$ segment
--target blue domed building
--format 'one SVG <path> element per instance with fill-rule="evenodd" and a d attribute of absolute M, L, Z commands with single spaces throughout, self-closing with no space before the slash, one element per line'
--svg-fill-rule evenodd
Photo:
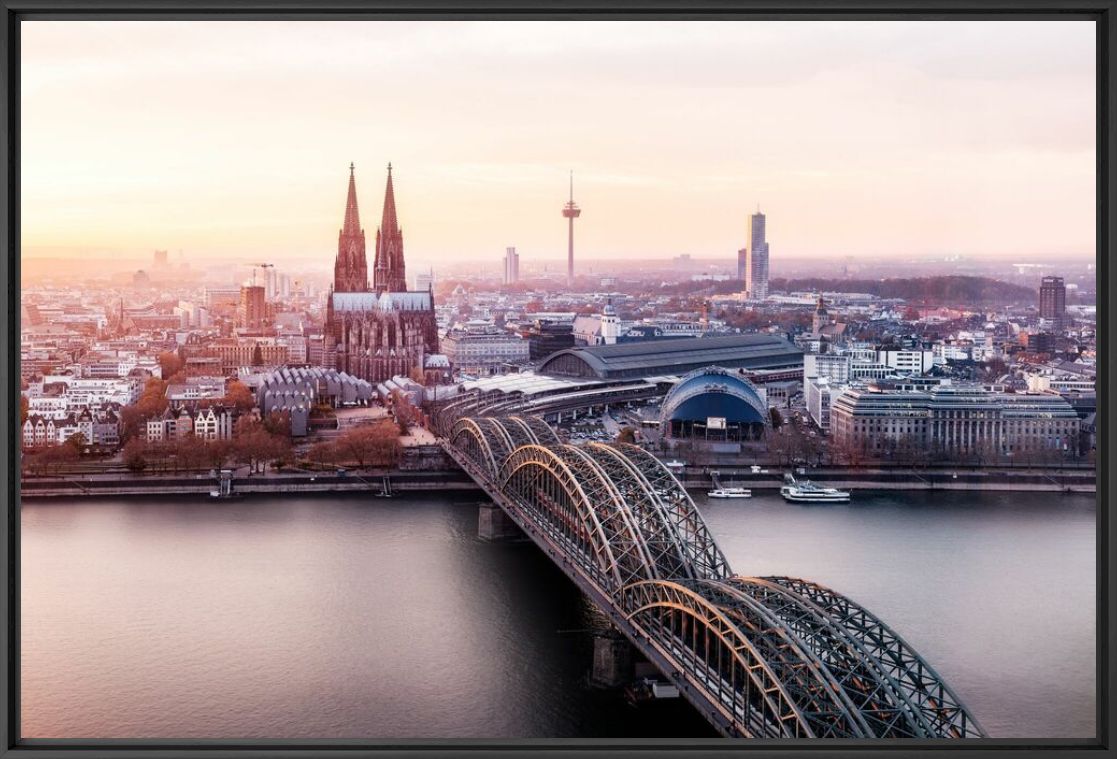
<path fill-rule="evenodd" d="M 696 437 L 730 441 L 760 440 L 770 420 L 766 402 L 755 385 L 739 372 L 711 366 L 692 371 L 681 379 L 669 392 L 662 403 L 660 415 L 661 428 L 665 436 L 680 438 Z"/>

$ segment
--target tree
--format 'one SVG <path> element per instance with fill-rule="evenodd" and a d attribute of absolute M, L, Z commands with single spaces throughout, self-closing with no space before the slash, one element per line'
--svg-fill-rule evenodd
<path fill-rule="evenodd" d="M 782 415 L 778 408 L 774 407 L 770 407 L 770 415 L 771 425 L 773 429 L 779 429 L 783 423 Z"/>
<path fill-rule="evenodd" d="M 335 444 L 328 442 L 320 442 L 315 444 L 308 450 L 307 455 L 308 460 L 320 466 L 330 465 L 336 462 L 339 458 L 339 451 Z"/>
<path fill-rule="evenodd" d="M 411 402 L 409 398 L 398 390 L 393 390 L 390 396 L 392 412 L 396 419 L 399 426 L 400 434 L 404 435 L 408 434 L 411 426 L 418 424 L 421 416 L 420 411 Z"/>
<path fill-rule="evenodd" d="M 186 363 L 176 351 L 169 351 L 158 354 L 158 360 L 161 370 L 161 375 L 164 380 L 169 380 L 176 375 L 180 373 Z"/>
<path fill-rule="evenodd" d="M 263 427 L 269 434 L 289 438 L 291 434 L 291 416 L 289 411 L 283 410 L 282 411 L 274 410 L 264 417 L 263 422 Z"/>
<path fill-rule="evenodd" d="M 75 458 L 81 454 L 85 449 L 87 445 L 87 440 L 83 432 L 78 432 L 69 436 L 66 440 L 63 447 L 68 447 L 76 454 Z"/>
<path fill-rule="evenodd" d="M 224 466 L 231 453 L 231 443 L 227 441 L 219 440 L 217 441 L 210 441 L 203 446 L 203 454 L 205 462 L 210 468 L 219 469 Z"/>
<path fill-rule="evenodd" d="M 237 380 L 234 380 L 228 383 L 225 396 L 223 400 L 224 405 L 232 407 L 237 411 L 242 413 L 250 411 L 255 405 L 255 399 L 250 389 L 243 383 Z"/>
<path fill-rule="evenodd" d="M 388 420 L 380 420 L 374 424 L 357 427 L 348 430 L 336 439 L 336 462 L 354 463 L 359 469 L 368 466 L 392 467 L 398 463 L 401 448 L 398 427 Z"/>
<path fill-rule="evenodd" d="M 636 444 L 636 433 L 635 429 L 629 426 L 626 426 L 619 431 L 616 439 L 618 443 Z"/>
<path fill-rule="evenodd" d="M 123 449 L 123 461 L 126 468 L 133 473 L 138 473 L 147 468 L 148 464 L 146 457 L 147 447 L 143 441 L 137 438 L 131 440 L 126 443 Z"/>
<path fill-rule="evenodd" d="M 259 343 L 255 343 L 252 356 L 252 366 L 263 366 L 264 362 L 262 349 Z"/>
<path fill-rule="evenodd" d="M 167 382 L 153 376 L 146 381 L 144 389 L 134 405 L 143 416 L 150 417 L 161 413 L 169 406 L 166 397 Z"/>
<path fill-rule="evenodd" d="M 29 401 L 27 396 L 21 394 L 20 399 L 20 426 L 22 427 L 26 422 L 29 415 Z"/>

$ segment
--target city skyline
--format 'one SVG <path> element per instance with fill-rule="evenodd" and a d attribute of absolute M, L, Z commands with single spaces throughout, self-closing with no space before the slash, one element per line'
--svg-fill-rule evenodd
<path fill-rule="evenodd" d="M 184 250 L 201 264 L 239 255 L 248 260 L 329 260 L 340 181 L 351 162 L 372 179 L 391 161 L 400 171 L 401 220 L 417 270 L 475 256 L 496 260 L 511 245 L 528 261 L 562 259 L 566 226 L 553 210 L 565 200 L 569 170 L 579 173 L 579 201 L 594 212 L 579 222 L 578 260 L 732 256 L 748 242 L 748 218 L 758 202 L 780 231 L 776 259 L 951 255 L 979 258 L 1091 257 L 1095 254 L 1094 39 L 1090 22 L 753 22 L 733 24 L 402 22 L 335 23 L 35 22 L 24 24 L 22 242 L 27 257 L 81 255 L 92 249 L 142 256 L 156 249 Z M 296 37 L 302 54 L 288 61 Z"/>

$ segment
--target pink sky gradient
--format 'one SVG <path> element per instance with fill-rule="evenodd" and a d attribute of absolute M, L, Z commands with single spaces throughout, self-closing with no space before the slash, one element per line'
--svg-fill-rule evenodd
<path fill-rule="evenodd" d="M 564 256 L 567 171 L 575 170 L 578 253 L 591 258 L 730 257 L 747 241 L 747 216 L 759 205 L 767 213 L 772 258 L 963 254 L 976 257 L 1093 257 L 1095 248 L 1095 28 L 1087 21 L 934 22 L 24 22 L 22 28 L 22 254 L 73 254 L 92 248 L 147 256 L 153 248 L 183 250 L 196 260 L 332 260 L 342 219 L 349 162 L 355 161 L 363 224 L 371 240 L 378 222 L 386 164 L 392 162 L 409 266 L 474 259 L 496 260 L 513 244 L 527 261 Z"/>

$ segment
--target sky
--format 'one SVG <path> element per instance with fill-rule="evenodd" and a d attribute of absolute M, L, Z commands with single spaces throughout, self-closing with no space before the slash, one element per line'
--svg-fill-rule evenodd
<path fill-rule="evenodd" d="M 87 22 L 38 21 L 21 24 L 21 231 L 23 256 L 146 255 L 163 248 L 197 261 L 334 261 L 351 161 L 371 258 L 390 161 L 409 267 L 475 260 L 498 263 L 506 246 L 516 246 L 524 263 L 565 256 L 568 171 L 574 171 L 577 253 L 594 259 L 648 259 L 680 255 L 729 258 L 747 242 L 748 216 L 759 207 L 766 215 L 773 271 L 781 258 L 862 258 L 953 255 L 1013 259 L 1095 256 L 1095 29 L 1090 21 L 607 22 L 603 21 Z"/>

